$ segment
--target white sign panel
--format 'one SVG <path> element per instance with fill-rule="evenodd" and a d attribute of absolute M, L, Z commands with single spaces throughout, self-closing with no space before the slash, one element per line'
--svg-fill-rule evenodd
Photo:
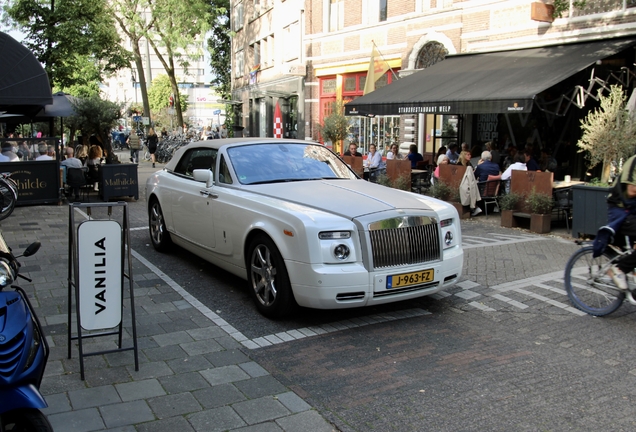
<path fill-rule="evenodd" d="M 122 230 L 119 222 L 111 221 L 92 220 L 83 222 L 79 225 L 78 234 L 80 313 L 81 327 L 87 330 L 107 329 L 119 325 L 121 321 L 122 299 Z"/>

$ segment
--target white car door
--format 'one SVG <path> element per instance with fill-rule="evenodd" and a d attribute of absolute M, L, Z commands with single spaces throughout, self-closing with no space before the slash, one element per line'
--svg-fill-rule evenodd
<path fill-rule="evenodd" d="M 186 152 L 175 168 L 175 186 L 172 191 L 173 195 L 171 199 L 173 222 L 177 235 L 190 242 L 210 250 L 215 247 L 214 220 L 214 201 L 217 196 L 205 187 L 206 183 L 195 181 L 192 174 L 195 169 L 215 169 L 217 150 L 208 148 L 194 148 Z"/>

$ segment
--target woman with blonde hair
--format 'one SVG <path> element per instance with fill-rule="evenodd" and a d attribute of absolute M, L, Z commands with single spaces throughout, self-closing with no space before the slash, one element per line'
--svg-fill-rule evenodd
<path fill-rule="evenodd" d="M 471 156 L 471 152 L 469 151 L 462 151 L 459 156 L 458 163 L 464 166 L 472 167 L 471 162 L 470 164 Z"/>
<path fill-rule="evenodd" d="M 94 183 L 94 190 L 98 191 L 99 172 L 99 168 L 103 154 L 101 147 L 97 145 L 92 145 L 89 149 L 88 154 L 88 158 L 86 162 L 88 169 L 88 181 Z"/>

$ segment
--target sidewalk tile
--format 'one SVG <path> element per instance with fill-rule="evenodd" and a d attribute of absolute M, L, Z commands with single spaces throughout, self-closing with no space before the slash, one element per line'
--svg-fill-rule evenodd
<path fill-rule="evenodd" d="M 269 395 L 273 395 L 284 392 L 287 390 L 280 382 L 271 376 L 267 375 L 243 381 L 237 382 L 233 384 L 249 398 L 252 399 Z"/>
<path fill-rule="evenodd" d="M 219 432 L 240 427 L 247 425 L 231 407 L 221 407 L 219 408 L 213 409 L 194 414 L 187 417 L 191 424 L 197 432 Z"/>
<path fill-rule="evenodd" d="M 118 384 L 115 386 L 123 402 L 165 395 L 166 393 L 157 379 L 147 379 L 149 380 L 138 381 L 126 383 Z"/>
<path fill-rule="evenodd" d="M 50 415 L 48 419 L 54 430 L 68 432 L 85 432 L 101 430 L 105 427 L 104 423 L 97 408 L 88 409 Z"/>
<path fill-rule="evenodd" d="M 206 388 L 193 392 L 193 394 L 205 409 L 218 407 L 246 400 L 245 396 L 232 384 L 223 384 Z"/>
<path fill-rule="evenodd" d="M 207 380 L 198 372 L 190 372 L 188 373 L 184 373 L 177 375 L 168 376 L 159 378 L 159 380 L 165 390 L 170 394 L 181 393 L 185 391 L 191 391 L 208 387 L 210 386 Z"/>
<path fill-rule="evenodd" d="M 177 417 L 173 417 L 141 424 L 137 426 L 137 432 L 176 432 L 174 431 L 183 432 L 194 432 L 193 428 L 188 421 L 184 417 L 181 416 Z"/>
<path fill-rule="evenodd" d="M 288 409 L 294 413 L 296 413 L 309 410 L 312 407 L 308 404 L 301 398 L 292 391 L 280 394 L 276 396 L 281 403 Z"/>
<path fill-rule="evenodd" d="M 108 428 L 110 428 L 155 420 L 155 417 L 145 401 L 141 400 L 105 406 L 100 408 L 104 422 Z"/>
<path fill-rule="evenodd" d="M 200 372 L 203 377 L 212 385 L 216 385 L 249 379 L 249 375 L 245 373 L 242 369 L 235 365 L 231 365 L 205 370 Z"/>
<path fill-rule="evenodd" d="M 315 411 L 311 410 L 276 420 L 276 423 L 280 425 L 285 431 L 301 431 L 324 432 L 333 432 L 337 430 L 334 427 L 328 423 Z"/>
<path fill-rule="evenodd" d="M 272 396 L 267 396 L 260 398 L 237 403 L 232 406 L 241 417 L 249 424 L 256 424 L 288 415 L 291 412 L 285 408 L 281 403 Z M 303 429 L 308 431 L 312 429 Z"/>
<path fill-rule="evenodd" d="M 155 398 L 148 400 L 148 403 L 155 414 L 157 418 L 161 419 L 197 412 L 202 410 L 202 407 L 191 393 L 187 392 L 186 393 L 174 394 Z"/>
<path fill-rule="evenodd" d="M 68 398 L 70 399 L 72 406 L 75 410 L 123 402 L 113 386 L 107 385 L 109 386 L 104 386 L 72 391 L 68 393 Z"/>

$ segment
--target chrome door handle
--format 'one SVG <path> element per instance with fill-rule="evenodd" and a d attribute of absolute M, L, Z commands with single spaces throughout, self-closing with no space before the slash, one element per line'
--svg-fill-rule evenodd
<path fill-rule="evenodd" d="M 215 199 L 218 198 L 218 194 L 215 194 L 207 190 L 200 190 L 200 193 L 204 196 Z"/>

